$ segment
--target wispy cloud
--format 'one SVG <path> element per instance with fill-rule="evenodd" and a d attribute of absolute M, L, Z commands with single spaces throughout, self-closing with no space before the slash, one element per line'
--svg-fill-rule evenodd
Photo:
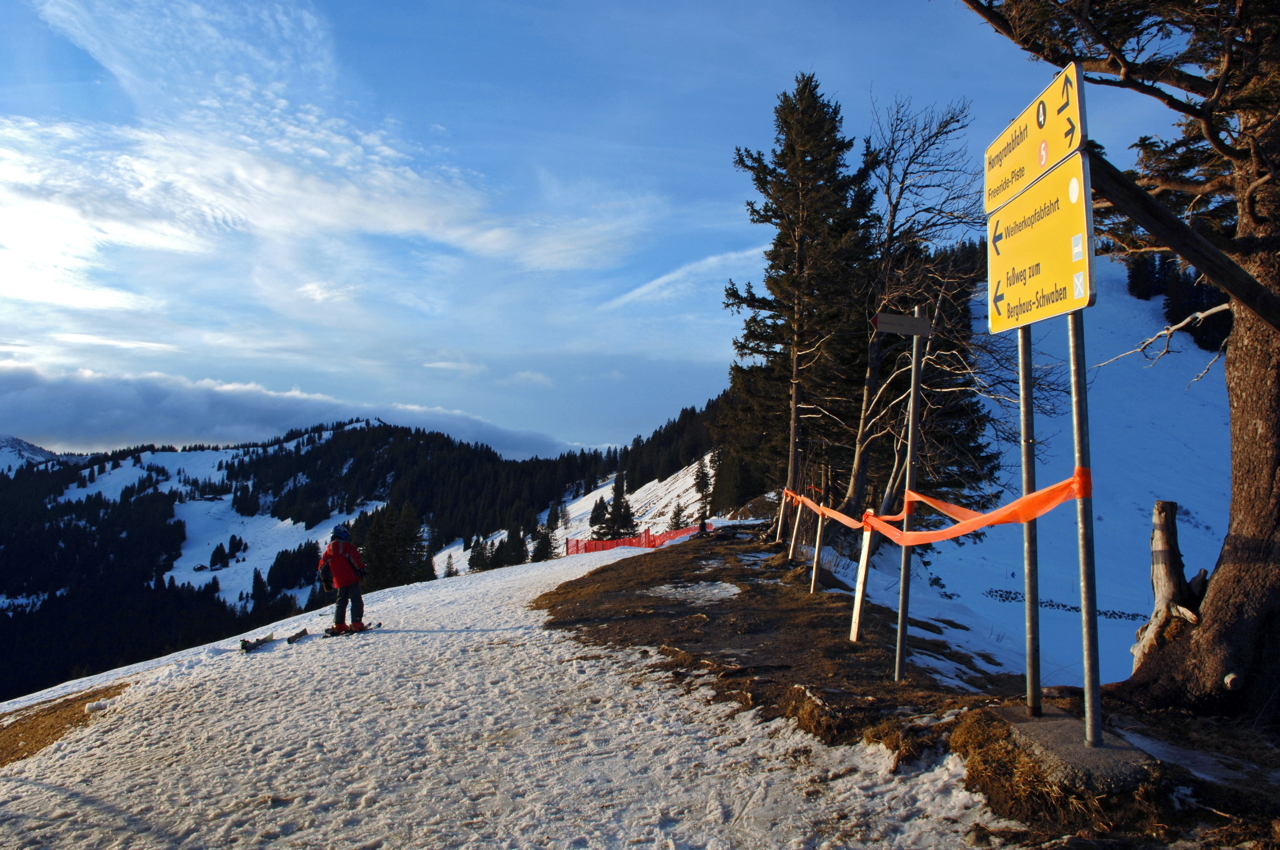
<path fill-rule="evenodd" d="M 531 370 L 522 370 L 500 381 L 501 384 L 517 386 L 524 385 L 551 387 L 555 384 L 550 377 L 540 372 Z"/>
<path fill-rule="evenodd" d="M 165 301 L 162 283 L 120 285 L 120 249 L 197 257 L 202 264 L 248 264 L 248 273 L 226 276 L 243 283 L 229 298 L 258 298 L 273 291 L 278 302 L 297 294 L 315 304 L 349 295 L 352 283 L 326 274 L 344 244 L 351 255 L 364 235 L 404 240 L 380 260 L 391 262 L 425 242 L 529 270 L 565 270 L 607 266 L 625 252 L 655 213 L 653 199 L 547 186 L 536 213 L 500 212 L 491 194 L 447 163 L 436 161 L 371 118 L 354 113 L 342 97 L 330 35 L 322 15 L 305 0 L 266 5 L 240 0 L 175 4 L 161 0 L 40 0 L 39 13 L 111 72 L 137 103 L 143 125 L 119 126 L 0 118 L 0 297 L 79 309 L 155 311 Z"/>
<path fill-rule="evenodd" d="M 470 378 L 486 370 L 487 366 L 483 364 L 479 364 L 464 360 L 439 360 L 423 363 L 423 368 L 456 374 L 461 377 Z"/>
<path fill-rule="evenodd" d="M 75 344 L 103 346 L 125 349 L 135 349 L 157 351 L 179 351 L 178 347 L 171 344 L 112 338 L 88 334 L 68 333 L 59 333 L 53 335 L 55 339 L 68 343 Z"/>
<path fill-rule="evenodd" d="M 684 265 L 627 292 L 601 305 L 601 310 L 609 310 L 630 304 L 678 298 L 692 290 L 712 285 L 723 286 L 730 277 L 758 274 L 763 266 L 763 253 L 767 245 L 757 248 L 714 255 Z"/>

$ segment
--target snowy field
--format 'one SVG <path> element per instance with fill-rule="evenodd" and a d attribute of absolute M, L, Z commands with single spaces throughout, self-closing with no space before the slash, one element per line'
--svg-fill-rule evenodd
<path fill-rule="evenodd" d="M 621 549 L 385 591 L 368 596 L 369 620 L 384 623 L 375 633 L 333 640 L 309 637 L 291 646 L 280 640 L 252 654 L 241 654 L 234 639 L 131 668 L 132 687 L 109 704 L 101 718 L 30 759 L 0 769 L 0 845 L 8 847 L 86 847 L 187 848 L 236 845 L 312 848 L 493 847 L 956 847 L 974 822 L 994 822 L 981 800 L 962 789 L 963 766 L 955 756 L 889 773 L 893 758 L 881 747 L 828 748 L 784 720 L 765 724 L 662 683 L 639 651 L 604 653 L 540 628 L 544 616 L 526 607 L 537 594 L 637 550 Z M 276 636 L 325 624 L 319 612 L 275 625 Z M 123 670 L 56 688 L 66 693 L 118 680 Z M 34 701 L 28 698 L 0 705 L 3 712 Z"/>

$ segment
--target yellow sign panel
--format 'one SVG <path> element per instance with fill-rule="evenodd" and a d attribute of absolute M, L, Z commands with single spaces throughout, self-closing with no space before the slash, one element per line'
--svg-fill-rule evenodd
<path fill-rule="evenodd" d="M 1009 201 L 1068 156 L 1081 148 L 1086 138 L 1080 65 L 1074 62 L 1055 77 L 1053 82 L 1032 102 L 986 150 L 984 161 L 984 210 L 989 214 Z"/>
<path fill-rule="evenodd" d="M 1077 152 L 988 218 L 988 313 L 990 333 L 997 333 L 1091 306 L 1096 298 L 1091 279 L 1093 247 L 1092 207 L 1087 159 Z"/>

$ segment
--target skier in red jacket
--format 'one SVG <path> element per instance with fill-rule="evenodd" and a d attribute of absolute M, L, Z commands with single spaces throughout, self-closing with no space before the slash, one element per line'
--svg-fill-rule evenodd
<path fill-rule="evenodd" d="M 331 541 L 322 556 L 318 567 L 322 586 L 327 590 L 337 588 L 337 601 L 333 627 L 325 631 L 330 634 L 340 634 L 350 631 L 360 632 L 366 629 L 363 620 L 363 602 L 360 590 L 360 582 L 365 574 L 365 568 L 358 549 L 350 541 L 350 531 L 344 523 L 334 527 L 331 536 Z M 348 627 L 345 621 L 348 602 L 350 603 L 352 624 Z"/>

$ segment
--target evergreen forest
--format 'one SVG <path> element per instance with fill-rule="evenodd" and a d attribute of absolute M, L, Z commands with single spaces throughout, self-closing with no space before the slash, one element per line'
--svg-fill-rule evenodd
<path fill-rule="evenodd" d="M 0 593 L 7 603 L 0 621 L 0 701 L 79 677 L 225 638 L 297 613 L 294 591 L 312 587 L 306 609 L 332 602 L 314 586 L 320 547 L 313 543 L 276 553 L 267 574 L 255 573 L 252 591 L 232 605 L 221 598 L 216 574 L 200 587 L 177 583 L 170 573 L 187 537 L 174 506 L 186 500 L 229 498 L 241 515 L 267 514 L 316 528 L 337 512 L 352 513 L 369 503 L 384 503 L 382 509 L 363 512 L 351 529 L 370 569 L 365 591 L 437 578 L 430 557 L 450 540 L 479 541 L 505 529 L 508 535 L 494 545 L 467 545 L 479 570 L 554 557 L 541 513 L 592 490 L 621 469 L 629 488 L 675 473 L 712 449 L 708 420 L 718 401 L 703 409 L 687 408 L 647 438 L 638 437 L 626 446 L 568 452 L 551 459 L 506 460 L 488 446 L 458 441 L 443 434 L 373 422 L 346 422 L 296 430 L 264 443 L 227 448 L 222 480 L 195 480 L 178 474 L 183 456 L 172 446 L 143 445 L 69 461 L 27 465 L 0 475 L 0 506 L 7 521 L 0 528 Z M 136 465 L 139 478 L 112 500 L 99 493 L 76 494 L 107 469 Z M 209 557 L 211 572 L 241 556 L 244 542 L 234 534 Z M 219 450 L 202 444 L 184 450 Z"/>

